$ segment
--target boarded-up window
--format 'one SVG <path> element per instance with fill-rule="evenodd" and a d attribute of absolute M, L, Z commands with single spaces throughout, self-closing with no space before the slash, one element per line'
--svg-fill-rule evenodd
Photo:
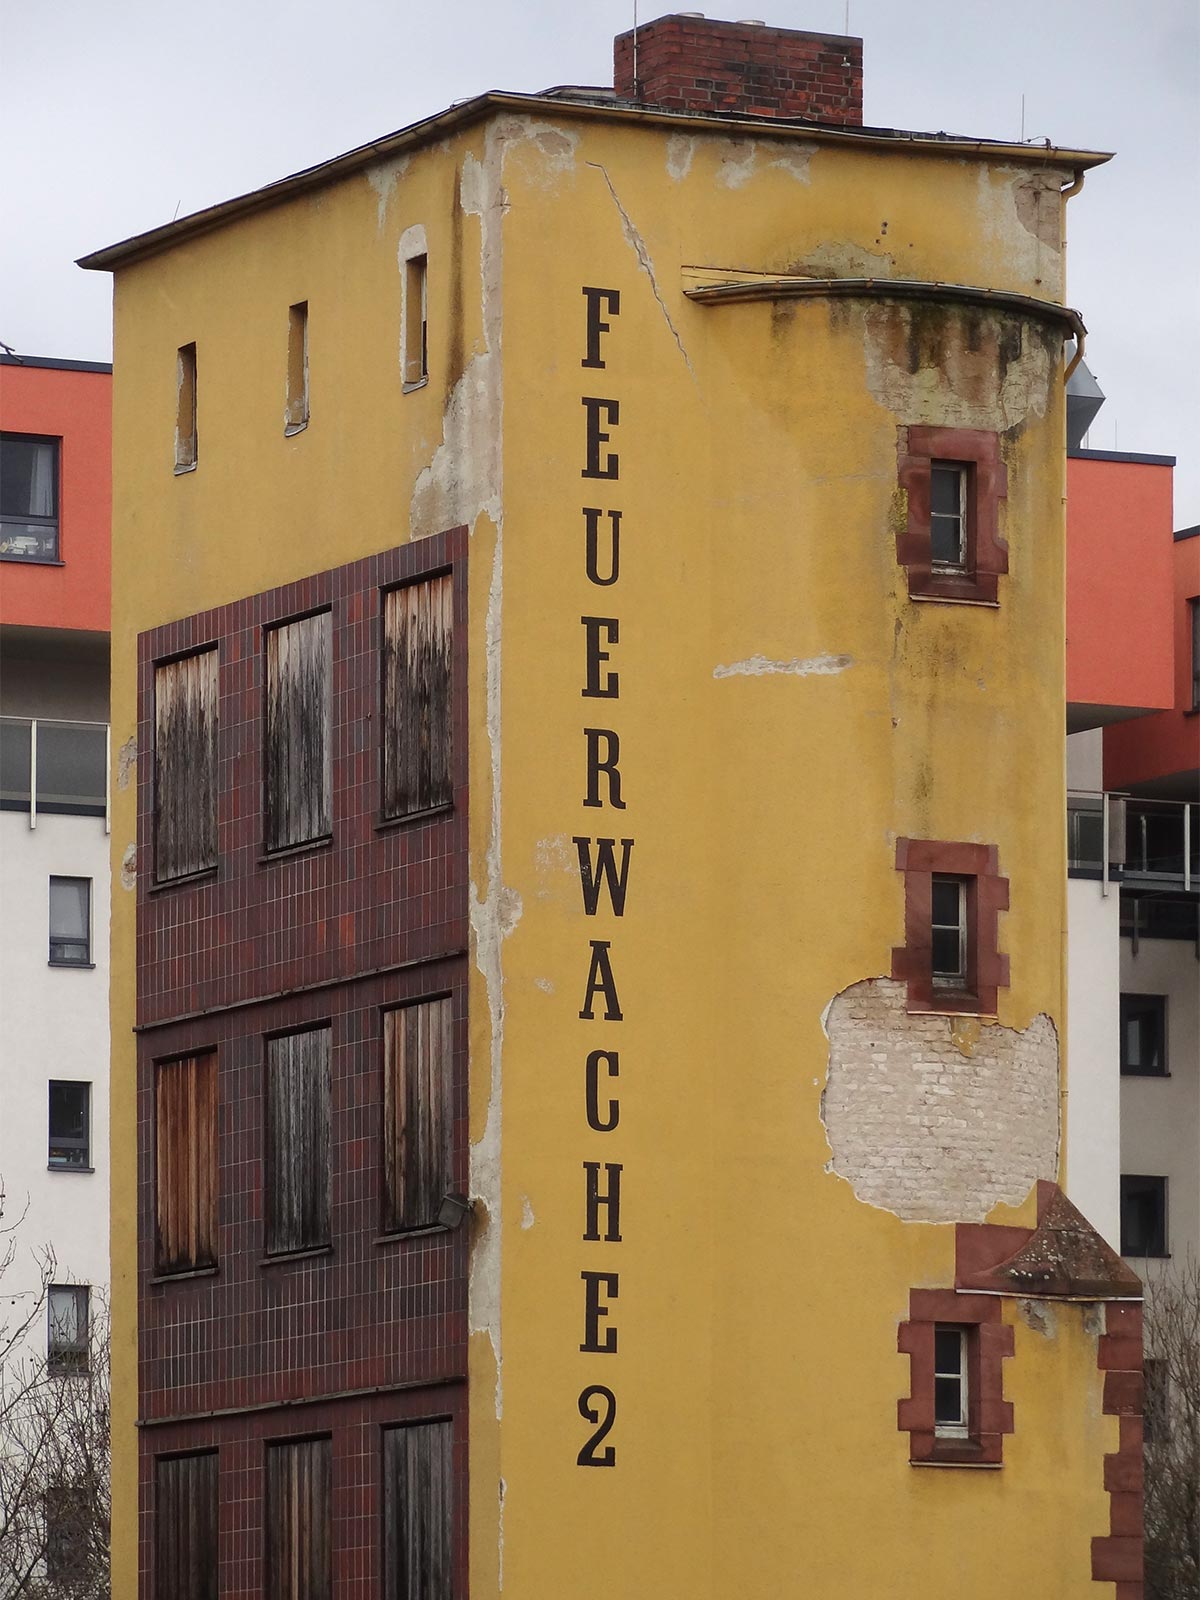
<path fill-rule="evenodd" d="M 168 1273 L 211 1267 L 216 1264 L 217 1192 L 217 1085 L 216 1054 L 211 1053 L 158 1064 L 155 1069 L 156 1271 Z"/>
<path fill-rule="evenodd" d="M 218 1600 L 218 1455 L 212 1452 L 156 1461 L 155 1532 L 155 1600 Z"/>
<path fill-rule="evenodd" d="M 384 1117 L 385 1231 L 423 1226 L 436 1223 L 440 1201 L 453 1186 L 451 1155 L 451 1001 L 443 998 L 388 1012 L 384 1020 Z"/>
<path fill-rule="evenodd" d="M 331 1037 L 326 1027 L 267 1040 L 266 1087 L 267 1251 L 271 1253 L 317 1248 L 330 1242 L 330 1180 L 329 1176 Z"/>
<path fill-rule="evenodd" d="M 398 817 L 450 804 L 453 799 L 452 756 L 452 679 L 453 593 L 450 573 L 387 592 L 385 596 L 383 682 L 383 812 L 386 817 Z"/>
<path fill-rule="evenodd" d="M 266 1600 L 330 1600 L 332 1587 L 331 1531 L 332 1515 L 332 1443 L 328 1438 L 268 1446 L 266 1461 Z"/>
<path fill-rule="evenodd" d="M 387 1600 L 452 1600 L 452 1522 L 453 1500 L 451 1423 L 444 1421 L 387 1430 L 384 1435 L 384 1595 Z"/>
<path fill-rule="evenodd" d="M 284 848 L 327 836 L 331 830 L 331 771 L 330 720 L 332 615 L 324 612 L 272 628 L 267 632 L 266 839 L 268 849 Z"/>
<path fill-rule="evenodd" d="M 218 651 L 214 648 L 158 666 L 155 673 L 155 755 L 154 759 L 155 869 L 159 881 L 180 877 L 217 865 L 217 789 Z"/>

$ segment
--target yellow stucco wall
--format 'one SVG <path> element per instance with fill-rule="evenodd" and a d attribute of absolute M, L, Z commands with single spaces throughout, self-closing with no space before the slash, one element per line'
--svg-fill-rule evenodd
<path fill-rule="evenodd" d="M 113 744 L 133 734 L 135 635 L 165 621 L 465 520 L 471 528 L 471 1143 L 477 1210 L 471 1291 L 471 1582 L 474 1596 L 845 1595 L 1090 1595 L 1089 1539 L 1108 1530 L 1101 1455 L 1117 1445 L 1081 1310 L 1061 1307 L 1050 1336 L 1018 1318 L 1004 1385 L 1017 1419 L 1001 1471 L 912 1469 L 895 1414 L 910 1377 L 895 1340 L 911 1287 L 953 1283 L 953 1230 L 864 1204 L 834 1171 L 821 1115 L 828 1004 L 852 983 L 886 977 L 904 933 L 898 835 L 995 843 L 1013 902 L 999 929 L 1012 969 L 996 1027 L 1064 1020 L 1062 369 L 1040 333 L 983 313 L 912 314 L 878 299 L 700 306 L 683 298 L 684 269 L 934 279 L 1061 296 L 1061 173 L 927 154 L 668 131 L 563 113 L 532 119 L 506 114 L 423 152 L 210 234 L 117 275 Z M 895 554 L 897 426 L 919 422 L 1002 432 L 1010 564 L 997 609 L 911 604 Z M 114 1594 L 133 1594 L 135 1477 L 132 894 L 114 891 Z M 422 224 L 430 258 L 431 382 L 413 395 L 399 392 L 399 241 Z M 583 913 L 574 836 L 633 838 L 625 915 Z M 312 424 L 294 440 L 281 436 L 287 305 L 309 301 Z M 173 477 L 174 351 L 194 339 L 200 356 L 199 470 Z M 618 731 L 625 810 L 584 807 L 586 726 Z M 584 1162 L 621 1163 L 621 1242 L 585 1241 Z M 620 1126 L 600 1134 L 585 1121 L 584 1058 L 595 1049 L 620 1051 Z M 619 619 L 619 698 L 585 698 L 585 615 Z M 584 1354 L 584 1271 L 619 1273 L 616 1354 Z M 584 506 L 622 511 L 620 580 L 598 588 L 584 570 Z M 618 400 L 618 479 L 585 480 L 585 395 Z M 577 1401 L 595 1383 L 617 1396 L 613 1468 L 576 1465 L 590 1430 Z M 591 940 L 608 940 L 624 1020 L 582 1019 Z M 587 286 L 620 291 L 599 368 L 584 368 Z M 114 796 L 114 883 L 135 833 L 133 784 Z M 1024 1189 L 994 1220 L 1033 1222 Z"/>

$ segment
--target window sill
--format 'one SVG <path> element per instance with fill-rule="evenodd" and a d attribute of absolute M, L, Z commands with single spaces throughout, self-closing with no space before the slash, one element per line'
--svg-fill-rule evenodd
<path fill-rule="evenodd" d="M 284 430 L 284 438 L 292 438 L 306 430 L 308 426 L 309 419 L 305 418 L 303 422 L 286 424 Z"/>
<path fill-rule="evenodd" d="M 382 818 L 374 825 L 377 832 L 386 832 L 408 824 L 422 821 L 439 816 L 454 813 L 453 801 L 394 817 Z"/>
<path fill-rule="evenodd" d="M 173 475 L 180 476 L 188 474 L 196 471 L 198 463 L 195 461 L 188 463 L 176 463 L 173 468 Z"/>
<path fill-rule="evenodd" d="M 292 1262 L 332 1256 L 333 1252 L 332 1243 L 298 1250 L 266 1254 L 258 1260 L 260 1268 L 267 1268 Z"/>
<path fill-rule="evenodd" d="M 928 1004 L 906 1005 L 906 1011 L 908 1015 L 959 1016 L 973 1017 L 985 1021 L 995 1021 L 998 1013 L 984 1010 L 974 998 L 968 995 L 946 994 L 943 1000 L 935 999 Z"/>
<path fill-rule="evenodd" d="M 96 1169 L 92 1165 L 84 1166 L 62 1163 L 47 1162 L 47 1171 L 55 1173 L 94 1174 Z"/>
<path fill-rule="evenodd" d="M 1171 1252 L 1140 1253 L 1127 1251 L 1123 1249 L 1119 1252 L 1125 1260 L 1136 1261 L 1166 1261 L 1172 1259 Z"/>
<path fill-rule="evenodd" d="M 429 377 L 428 374 L 415 381 L 405 381 L 402 385 L 402 393 L 407 394 L 417 391 L 427 386 L 429 382 Z"/>
<path fill-rule="evenodd" d="M 910 1467 L 919 1468 L 960 1469 L 994 1471 L 1002 1470 L 1003 1462 L 993 1462 L 963 1458 L 953 1458 L 936 1456 L 922 1460 L 910 1460 Z"/>
<path fill-rule="evenodd" d="M 204 1278 L 210 1278 L 218 1275 L 219 1265 L 209 1266 L 182 1270 L 177 1272 L 162 1272 L 152 1274 L 148 1281 L 152 1286 Z"/>
<path fill-rule="evenodd" d="M 331 847 L 333 843 L 333 833 L 315 839 L 263 852 L 257 859 L 259 865 L 264 865 L 279 861 L 285 860 Z"/>
<path fill-rule="evenodd" d="M 60 558 L 50 558 L 19 555 L 0 551 L 0 561 L 19 564 L 36 565 L 46 567 L 63 567 L 67 564 Z"/>
<path fill-rule="evenodd" d="M 983 609 L 1000 610 L 1000 601 L 967 595 L 942 594 L 917 591 L 909 593 L 909 599 L 915 602 L 948 605 L 970 606 Z"/>
<path fill-rule="evenodd" d="M 154 895 L 162 893 L 184 886 L 193 886 L 207 880 L 215 880 L 219 873 L 219 864 L 185 875 L 151 882 L 147 888 L 147 894 Z"/>
<path fill-rule="evenodd" d="M 1158 1079 L 1163 1080 L 1168 1079 L 1173 1075 L 1167 1070 L 1156 1071 L 1133 1068 L 1121 1065 L 1119 1075 L 1123 1078 L 1146 1079 Z"/>
<path fill-rule="evenodd" d="M 90 970 L 95 970 L 96 963 L 89 961 L 85 962 L 77 961 L 67 961 L 48 959 L 47 963 L 48 967 L 59 969 Z"/>
<path fill-rule="evenodd" d="M 405 1229 L 398 1229 L 380 1234 L 372 1241 L 375 1246 L 384 1246 L 398 1244 L 410 1239 L 440 1234 L 449 1234 L 452 1230 L 438 1223 L 432 1223 Z"/>

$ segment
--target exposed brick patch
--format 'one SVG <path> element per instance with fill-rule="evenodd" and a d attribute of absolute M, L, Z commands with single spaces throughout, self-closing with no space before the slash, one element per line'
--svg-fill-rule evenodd
<path fill-rule="evenodd" d="M 898 429 L 898 480 L 907 497 L 907 524 L 897 536 L 897 561 L 908 570 L 909 597 L 994 603 L 998 596 L 998 577 L 1008 571 L 1008 549 L 999 532 L 999 504 L 1007 494 L 1007 469 L 1000 458 L 998 434 L 987 430 L 937 428 L 915 425 Z M 969 467 L 966 515 L 966 559 L 964 572 L 933 571 L 930 515 L 931 469 L 933 460 L 965 464 Z"/>
<path fill-rule="evenodd" d="M 914 1463 L 935 1463 L 966 1465 L 998 1465 L 1002 1460 L 1003 1435 L 1013 1432 L 1013 1406 L 1003 1398 L 1003 1360 L 1014 1353 L 1014 1331 L 1002 1321 L 1002 1300 L 991 1296 L 963 1294 L 954 1290 L 911 1289 L 909 1319 L 899 1324 L 897 1349 L 910 1357 L 910 1396 L 898 1402 L 897 1427 L 910 1433 L 910 1460 Z M 969 1355 L 969 1391 L 972 1397 L 970 1439 L 939 1438 L 934 1430 L 934 1329 L 938 1323 L 965 1325 L 973 1330 Z"/>
<path fill-rule="evenodd" d="M 1105 1332 L 1098 1341 L 1098 1364 L 1104 1375 L 1104 1412 L 1119 1417 L 1118 1451 L 1104 1457 L 1104 1484 L 1110 1498 L 1110 1533 L 1091 1539 L 1092 1579 L 1116 1584 L 1116 1600 L 1143 1600 L 1144 1586 L 1142 1366 L 1143 1313 L 1141 1304 L 1110 1302 L 1105 1305 Z"/>
<path fill-rule="evenodd" d="M 975 1012 L 990 1016 L 996 1013 L 998 988 L 1009 985 L 1009 958 L 998 950 L 998 916 L 1009 908 L 1009 881 L 999 875 L 998 851 L 993 845 L 937 840 L 899 838 L 896 847 L 896 867 L 905 878 L 905 944 L 893 950 L 892 977 L 907 982 L 908 1008 L 913 1011 Z M 932 973 L 932 878 L 935 873 L 958 876 L 970 879 L 967 899 L 968 959 L 965 991 L 935 989 Z"/>
<path fill-rule="evenodd" d="M 852 126 L 862 126 L 862 39 L 670 14 L 637 29 L 637 83 L 634 79 L 634 35 L 631 29 L 614 40 L 614 84 L 618 95 L 664 109 L 786 118 L 804 118 Z"/>
<path fill-rule="evenodd" d="M 1038 1016 L 1024 1032 L 935 1014 L 909 1014 L 903 984 L 883 978 L 857 983 L 834 998 L 826 1018 L 830 1058 L 821 1109 L 836 1172 L 850 1181 L 859 1200 L 891 1210 L 906 1220 L 950 1222 L 984 1218 L 996 1203 L 1020 1204 L 1036 1180 L 1057 1170 L 1059 1138 L 1058 1039 L 1048 1017 Z M 1028 1234 L 1019 1230 L 1014 1249 Z"/>

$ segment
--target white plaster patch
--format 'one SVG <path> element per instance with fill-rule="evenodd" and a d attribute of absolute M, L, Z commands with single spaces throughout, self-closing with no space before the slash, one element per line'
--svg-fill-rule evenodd
<path fill-rule="evenodd" d="M 410 160 L 406 154 L 392 159 L 380 161 L 367 167 L 364 174 L 377 196 L 377 231 L 382 232 L 385 226 L 388 207 L 399 179 L 407 170 Z"/>
<path fill-rule="evenodd" d="M 849 1181 L 858 1199 L 912 1221 L 983 1221 L 996 1204 L 1019 1205 L 1037 1180 L 1056 1178 L 1060 1132 L 1058 1039 L 1051 1020 L 1042 1013 L 1021 1032 L 994 1024 L 973 1024 L 966 1049 L 961 1018 L 906 1013 L 906 985 L 889 978 L 860 981 L 836 996 L 825 1014 L 830 1059 L 820 1109 L 832 1154 L 831 1169 Z"/>
<path fill-rule="evenodd" d="M 807 184 L 811 181 L 810 162 L 818 147 L 811 144 L 790 145 L 786 151 L 769 162 L 770 167 L 782 170 L 799 182 Z"/>
<path fill-rule="evenodd" d="M 550 979 L 543 977 L 534 978 L 534 984 L 537 989 L 544 993 L 551 995 L 555 993 L 555 985 Z"/>
<path fill-rule="evenodd" d="M 754 174 L 757 155 L 757 146 L 755 140 L 741 140 L 730 143 L 718 167 L 717 180 L 722 186 L 735 189 L 744 186 Z"/>
<path fill-rule="evenodd" d="M 528 1196 L 523 1196 L 522 1203 L 522 1213 L 521 1226 L 523 1230 L 527 1231 L 534 1226 L 536 1219 Z"/>
<path fill-rule="evenodd" d="M 116 774 L 117 786 L 118 790 L 126 790 L 136 766 L 137 758 L 137 741 L 135 736 L 131 736 L 119 748 Z"/>
<path fill-rule="evenodd" d="M 778 661 L 759 655 L 726 665 L 718 665 L 713 670 L 714 680 L 740 676 L 792 675 L 803 677 L 841 674 L 854 663 L 849 655 L 823 654 L 812 658 L 792 658 L 787 661 Z"/>
<path fill-rule="evenodd" d="M 573 881 L 578 871 L 578 858 L 570 838 L 565 834 L 556 834 L 540 839 L 535 846 L 534 860 L 538 899 L 543 900 L 550 898 L 567 887 L 561 880 L 565 877 Z"/>
<path fill-rule="evenodd" d="M 126 890 L 133 890 L 136 886 L 136 863 L 137 859 L 136 844 L 130 843 L 123 854 L 120 871 L 120 880 L 122 888 Z"/>
<path fill-rule="evenodd" d="M 672 134 L 667 142 L 666 165 L 668 175 L 676 182 L 683 180 L 690 170 L 695 152 L 696 142 L 694 138 L 680 134 Z"/>

